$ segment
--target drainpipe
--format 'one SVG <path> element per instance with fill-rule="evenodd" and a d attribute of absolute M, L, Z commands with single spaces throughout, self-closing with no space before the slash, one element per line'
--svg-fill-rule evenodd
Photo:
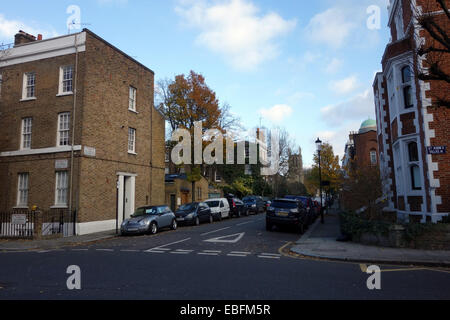
<path fill-rule="evenodd" d="M 78 54 L 79 56 L 77 40 L 78 38 L 78 34 L 74 34 L 74 44 L 76 52 L 75 53 L 75 74 L 73 87 L 74 93 L 73 103 L 72 118 L 72 134 L 71 149 L 70 182 L 70 188 L 69 211 L 72 215 L 73 204 L 72 206 L 73 194 L 73 180 L 74 172 L 73 174 L 74 168 L 74 154 L 75 134 L 76 114 L 77 92 L 78 67 Z M 75 214 L 73 219 L 74 225 L 74 235 L 76 235 L 76 231 L 77 214 Z"/>

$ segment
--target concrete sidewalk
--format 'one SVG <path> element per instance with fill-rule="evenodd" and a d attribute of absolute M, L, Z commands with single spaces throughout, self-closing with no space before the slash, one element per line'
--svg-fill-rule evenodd
<path fill-rule="evenodd" d="M 108 239 L 116 237 L 116 233 L 115 229 L 110 231 L 103 232 L 86 235 L 63 238 L 43 240 L 0 240 L 0 251 L 25 251 L 44 250 L 48 250 L 57 249 L 63 247 L 89 243 L 97 241 L 102 240 Z"/>
<path fill-rule="evenodd" d="M 368 246 L 350 242 L 339 242 L 335 240 L 341 235 L 338 213 L 325 215 L 325 225 L 320 224 L 320 218 L 310 228 L 295 245 L 291 248 L 291 252 L 307 257 L 343 261 L 373 263 L 384 263 L 393 264 L 450 267 L 450 251 L 435 251 L 408 249 L 386 248 L 372 246 Z"/>

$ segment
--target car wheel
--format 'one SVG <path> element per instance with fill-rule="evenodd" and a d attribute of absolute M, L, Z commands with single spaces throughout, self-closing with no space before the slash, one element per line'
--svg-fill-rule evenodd
<path fill-rule="evenodd" d="M 211 225 L 214 221 L 214 219 L 212 213 L 209 217 L 209 222 Z"/>
<path fill-rule="evenodd" d="M 304 224 L 300 224 L 298 227 L 298 232 L 301 234 L 305 233 L 304 232 Z"/>
<path fill-rule="evenodd" d="M 156 223 L 154 222 L 152 222 L 149 228 L 149 234 L 154 235 L 158 232 L 158 228 Z"/>
<path fill-rule="evenodd" d="M 245 211 L 245 216 L 249 216 L 249 211 L 247 208 Z"/>
<path fill-rule="evenodd" d="M 176 230 L 178 226 L 176 221 L 175 218 L 172 222 L 171 228 L 172 230 Z"/>
<path fill-rule="evenodd" d="M 240 218 L 241 216 L 241 210 L 238 209 L 237 214 L 237 218 Z"/>
<path fill-rule="evenodd" d="M 196 217 L 194 224 L 197 226 L 201 225 L 200 224 L 200 220 L 199 217 Z"/>
<path fill-rule="evenodd" d="M 220 212 L 218 215 L 218 221 L 222 221 L 222 215 Z"/>
<path fill-rule="evenodd" d="M 272 231 L 273 227 L 273 225 L 269 223 L 266 223 L 266 230 L 268 231 Z"/>

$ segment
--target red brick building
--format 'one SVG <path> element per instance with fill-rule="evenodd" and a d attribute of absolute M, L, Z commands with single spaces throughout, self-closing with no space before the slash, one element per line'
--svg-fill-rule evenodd
<path fill-rule="evenodd" d="M 397 211 L 400 219 L 408 220 L 413 219 L 436 222 L 450 213 L 450 155 L 445 150 L 450 140 L 450 111 L 444 107 L 436 108 L 432 107 L 436 93 L 450 91 L 448 83 L 444 85 L 440 82 L 419 80 L 418 75 L 420 70 L 425 70 L 423 59 L 414 54 L 422 43 L 430 43 L 431 37 L 418 27 L 415 15 L 419 12 L 432 14 L 438 19 L 446 17 L 436 1 L 420 0 L 391 0 L 389 10 L 389 24 L 392 39 L 386 48 L 382 60 L 382 71 L 376 75 L 374 83 L 375 104 L 378 126 L 378 138 L 381 174 L 384 179 L 384 193 L 388 200 L 389 209 Z M 441 26 L 446 29 L 448 35 L 450 32 L 450 25 L 445 23 Z M 450 61 L 446 61 L 446 72 L 450 73 Z M 444 154 L 434 154 L 436 150 L 444 150 Z M 446 4 L 450 7 L 450 0 Z"/>
<path fill-rule="evenodd" d="M 372 166 L 377 166 L 379 162 L 378 155 L 377 125 L 375 120 L 369 119 L 363 122 L 358 132 L 351 132 L 349 136 L 349 140 L 345 148 L 345 152 L 343 160 L 343 168 L 349 169 L 366 168 Z"/>
<path fill-rule="evenodd" d="M 27 209 L 36 206 L 43 210 L 69 209 L 77 212 L 77 233 L 82 234 L 115 229 L 117 224 L 131 215 L 136 207 L 148 204 L 164 204 L 164 146 L 165 126 L 163 117 L 154 107 L 154 72 L 90 31 L 86 29 L 79 33 L 43 40 L 22 32 L 17 33 L 13 48 L 0 51 L 1 96 L 0 101 L 0 210 Z"/>

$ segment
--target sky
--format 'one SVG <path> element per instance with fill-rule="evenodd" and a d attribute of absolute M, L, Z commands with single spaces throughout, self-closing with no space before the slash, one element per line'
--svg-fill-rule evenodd
<path fill-rule="evenodd" d="M 14 34 L 19 30 L 48 38 L 68 33 L 67 20 L 73 20 L 71 6 L 80 8 L 81 28 L 87 28 L 122 50 L 154 71 L 156 79 L 172 79 L 179 74 L 187 74 L 191 70 L 202 74 L 221 102 L 231 104 L 231 111 L 240 118 L 244 126 L 249 129 L 261 125 L 270 128 L 285 127 L 297 145 L 301 147 L 305 166 L 312 166 L 316 137 L 333 145 L 335 153 L 342 157 L 349 132 L 358 130 L 362 122 L 375 116 L 372 86 L 375 73 L 381 70 L 381 59 L 389 37 L 387 9 L 388 0 L 194 0 L 67 0 L 14 1 L 0 0 L 0 44 L 14 43 Z"/>

